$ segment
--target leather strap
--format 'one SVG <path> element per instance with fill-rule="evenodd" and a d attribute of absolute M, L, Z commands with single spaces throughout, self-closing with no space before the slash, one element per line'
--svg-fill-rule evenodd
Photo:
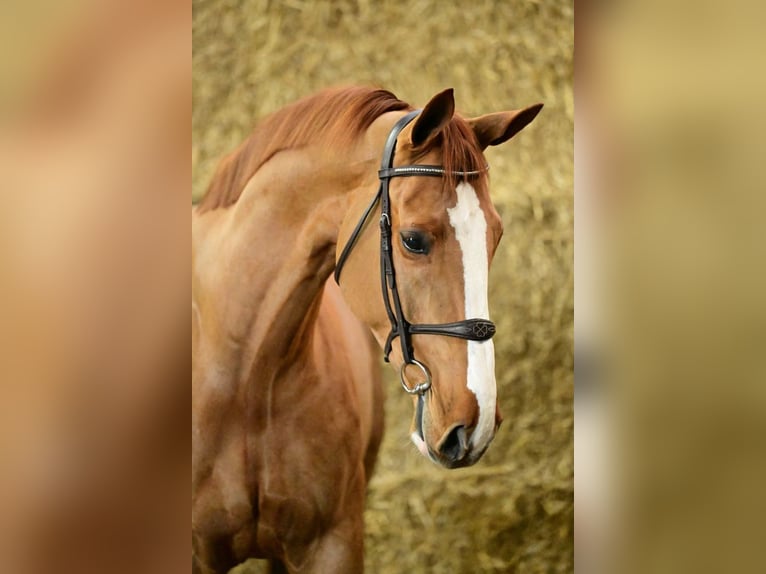
<path fill-rule="evenodd" d="M 380 199 L 381 188 L 379 187 L 378 191 L 366 209 L 362 217 L 358 222 L 353 231 L 341 254 L 338 259 L 334 273 L 334 277 L 336 284 L 339 284 L 340 273 L 351 251 L 355 245 L 358 238 L 361 234 L 363 228 L 370 215 Z"/>
<path fill-rule="evenodd" d="M 448 336 L 478 341 L 484 341 L 493 337 L 495 333 L 496 327 L 491 321 L 483 319 L 471 319 L 452 323 L 436 324 L 418 324 L 409 326 L 409 333 L 415 335 L 427 334 Z"/>
<path fill-rule="evenodd" d="M 428 165 L 418 165 L 395 167 L 380 169 L 378 173 L 380 179 L 396 177 L 419 176 L 436 176 L 441 177 L 449 174 L 465 178 L 479 175 L 489 170 L 487 166 L 484 170 L 470 171 L 453 171 L 449 172 L 440 166 Z"/>
<path fill-rule="evenodd" d="M 378 201 L 380 201 L 383 190 L 383 182 L 388 180 L 379 175 L 380 183 L 377 194 L 375 195 L 352 232 L 337 261 L 334 276 L 336 283 L 339 284 L 340 275 L 344 265 L 363 228 Z M 419 114 L 421 110 L 413 110 L 398 120 L 389 133 L 384 148 L 382 169 L 390 166 L 385 165 L 387 156 L 391 155 L 391 164 L 393 161 L 393 154 L 398 136 L 402 129 L 414 119 Z"/>
<path fill-rule="evenodd" d="M 486 341 L 494 336 L 496 329 L 494 323 L 486 319 L 474 318 L 452 323 L 412 325 L 406 320 L 400 300 L 393 261 L 392 230 L 389 189 L 390 179 L 394 177 L 410 177 L 414 176 L 443 177 L 449 173 L 440 166 L 426 165 L 393 166 L 397 138 L 401 132 L 421 111 L 415 110 L 408 113 L 397 121 L 389 133 L 384 148 L 379 175 L 380 184 L 378 190 L 351 234 L 338 259 L 334 276 L 338 284 L 342 269 L 376 205 L 380 202 L 380 266 L 381 288 L 384 304 L 391 327 L 384 349 L 384 359 L 388 362 L 394 339 L 399 337 L 404 364 L 412 364 L 415 360 L 411 339 L 411 335 L 441 335 L 476 341 Z M 456 171 L 449 174 L 465 178 L 479 175 L 483 171 Z M 427 385 L 420 393 L 422 400 L 422 395 L 427 389 Z"/>

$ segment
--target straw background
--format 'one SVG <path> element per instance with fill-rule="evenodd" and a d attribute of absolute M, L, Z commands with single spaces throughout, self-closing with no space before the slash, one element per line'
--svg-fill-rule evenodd
<path fill-rule="evenodd" d="M 460 2 L 343 0 L 333 1 L 193 0 L 193 197 L 203 194 L 219 158 L 245 138 L 259 118 L 298 98 L 334 84 L 377 84 L 414 105 L 423 105 L 435 92 L 454 86 L 458 110 L 469 116 L 542 102 L 546 105 L 536 120 L 510 142 L 485 153 L 491 166 L 492 194 L 506 230 L 491 271 L 490 307 L 499 332 L 495 338 L 499 401 L 506 420 L 486 456 L 473 468 L 454 471 L 440 470 L 420 456 L 407 439 L 413 405 L 387 371 L 386 436 L 370 488 L 366 516 L 366 567 L 370 573 L 541 573 L 573 571 L 573 102 L 572 90 L 573 6 L 569 1 L 547 0 L 521 2 L 478 0 Z M 237 570 L 242 574 L 264 571 L 259 563 L 252 562 Z"/>

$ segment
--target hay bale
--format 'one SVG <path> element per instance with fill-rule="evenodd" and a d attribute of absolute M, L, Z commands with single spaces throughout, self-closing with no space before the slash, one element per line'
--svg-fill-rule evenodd
<path fill-rule="evenodd" d="M 474 467 L 456 471 L 440 470 L 422 458 L 407 439 L 413 406 L 392 377 L 388 377 L 387 430 L 376 473 L 371 483 L 366 516 L 366 564 L 371 573 L 571 572 L 573 568 L 573 110 L 572 81 L 573 13 L 571 2 L 543 1 L 517 3 L 482 0 L 450 3 L 433 0 L 410 2 L 337 1 L 193 0 L 193 196 L 202 195 L 218 159 L 245 138 L 259 118 L 296 99 L 333 84 L 380 84 L 416 106 L 441 89 L 454 86 L 459 111 L 475 115 L 543 101 L 546 107 L 532 125 L 509 144 L 486 152 L 492 168 L 492 194 L 507 229 L 491 271 L 490 306 L 498 328 L 496 343 L 499 399 L 506 421 L 485 458 Z M 239 569 L 242 574 L 264 571 L 256 562 Z"/>

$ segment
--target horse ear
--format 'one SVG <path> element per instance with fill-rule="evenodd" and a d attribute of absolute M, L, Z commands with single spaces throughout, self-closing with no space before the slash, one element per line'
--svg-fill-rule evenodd
<path fill-rule="evenodd" d="M 504 143 L 520 131 L 534 119 L 544 105 L 540 103 L 518 110 L 493 113 L 466 120 L 473 130 L 482 150 L 491 145 L 495 146 Z"/>
<path fill-rule="evenodd" d="M 410 140 L 413 147 L 416 148 L 423 147 L 436 137 L 452 119 L 455 109 L 453 89 L 449 88 L 435 95 L 426 105 L 421 113 L 417 118 L 411 132 Z"/>

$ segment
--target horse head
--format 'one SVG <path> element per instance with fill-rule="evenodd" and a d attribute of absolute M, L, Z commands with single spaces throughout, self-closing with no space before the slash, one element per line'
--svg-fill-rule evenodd
<path fill-rule="evenodd" d="M 489 320 L 488 291 L 488 270 L 503 232 L 502 221 L 491 201 L 484 149 L 507 141 L 535 118 L 542 105 L 466 119 L 457 115 L 451 88 L 434 96 L 420 113 L 392 113 L 398 121 L 392 129 L 389 116 L 384 130 L 388 139 L 380 174 L 380 235 L 375 233 L 379 225 L 365 225 L 367 214 L 360 221 L 358 204 L 352 201 L 342 223 L 338 243 L 338 270 L 344 268 L 341 288 L 354 313 L 370 327 L 392 365 L 399 370 L 405 389 L 412 393 L 415 409 L 411 438 L 423 455 L 448 469 L 473 465 L 487 449 L 502 419 L 497 404 L 493 342 L 494 326 Z M 357 252 L 345 262 L 351 247 Z"/>

